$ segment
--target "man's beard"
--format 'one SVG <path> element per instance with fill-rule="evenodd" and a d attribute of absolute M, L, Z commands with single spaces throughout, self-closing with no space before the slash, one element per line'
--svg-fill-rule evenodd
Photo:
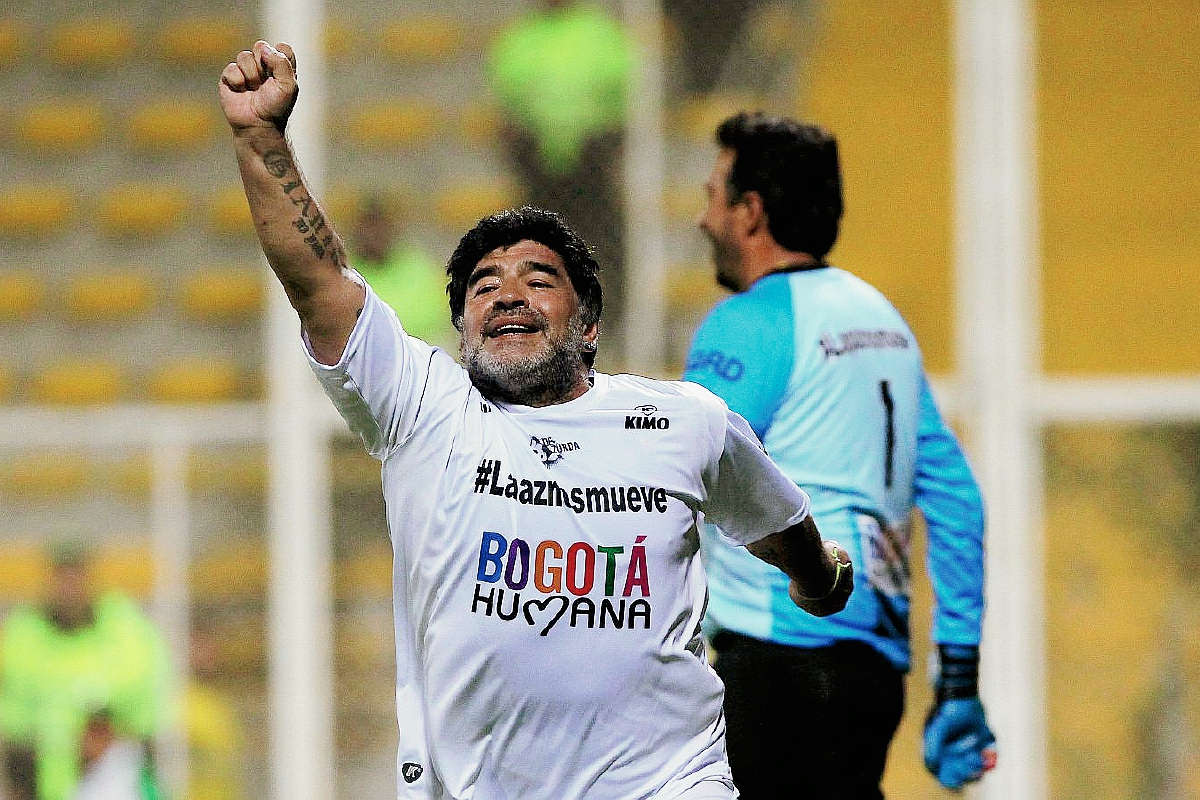
<path fill-rule="evenodd" d="M 539 406 L 560 402 L 568 397 L 588 370 L 583 359 L 585 325 L 577 313 L 569 322 L 562 336 L 558 338 L 549 337 L 543 351 L 518 358 L 501 360 L 484 350 L 485 337 L 480 337 L 469 345 L 464 341 L 461 354 L 462 362 L 475 386 L 487 397 L 513 404 Z M 541 330 L 548 330 L 545 318 L 537 314 Z"/>
<path fill-rule="evenodd" d="M 742 290 L 738 276 L 738 265 L 740 256 L 736 249 L 725 240 L 705 230 L 705 232 L 712 246 L 713 259 L 715 267 L 715 278 L 717 283 L 724 288 L 737 293 Z"/>

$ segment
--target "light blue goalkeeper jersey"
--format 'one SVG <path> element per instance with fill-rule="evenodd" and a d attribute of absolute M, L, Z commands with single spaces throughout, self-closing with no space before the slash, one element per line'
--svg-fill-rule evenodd
<path fill-rule="evenodd" d="M 770 274 L 714 307 L 694 336 L 684 377 L 708 387 L 750 422 L 770 455 L 811 497 L 813 516 L 824 538 L 837 540 L 850 553 L 855 565 L 856 588 L 845 610 L 826 618 L 811 617 L 789 601 L 785 575 L 727 540 L 711 525 L 701 535 L 711 597 L 704 624 L 709 635 L 725 630 L 792 646 L 818 647 L 849 639 L 865 641 L 880 650 L 899 670 L 909 669 L 910 513 L 915 505 L 922 512 L 927 528 L 927 565 L 935 595 L 932 636 L 936 643 L 979 645 L 983 607 L 983 509 L 980 491 L 955 436 L 945 425 L 928 386 L 917 341 L 896 308 L 873 287 L 842 269 L 823 267 Z"/>

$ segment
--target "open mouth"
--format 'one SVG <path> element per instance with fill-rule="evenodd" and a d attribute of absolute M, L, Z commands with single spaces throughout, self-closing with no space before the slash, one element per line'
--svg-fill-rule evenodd
<path fill-rule="evenodd" d="M 541 326 L 532 321 L 507 320 L 490 325 L 486 331 L 487 337 L 495 339 L 505 337 L 537 333 L 541 330 Z"/>

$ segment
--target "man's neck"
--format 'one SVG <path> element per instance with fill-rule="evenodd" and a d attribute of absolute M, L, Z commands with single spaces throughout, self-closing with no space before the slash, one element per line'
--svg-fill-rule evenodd
<path fill-rule="evenodd" d="M 744 282 L 743 291 L 765 276 L 773 273 L 813 268 L 824 265 L 822 261 L 807 253 L 792 251 L 776 245 L 747 253 L 743 261 L 742 275 Z"/>

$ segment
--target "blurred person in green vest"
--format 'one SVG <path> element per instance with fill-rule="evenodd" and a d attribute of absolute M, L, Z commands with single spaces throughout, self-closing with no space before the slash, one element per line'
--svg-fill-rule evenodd
<path fill-rule="evenodd" d="M 90 552 L 76 542 L 55 547 L 51 553 L 52 569 L 44 603 L 14 608 L 0 631 L 0 735 L 9 790 L 19 800 L 66 800 L 75 792 L 85 759 L 85 733 L 99 712 L 111 727 L 114 737 L 148 747 L 166 720 L 170 669 L 169 652 L 163 636 L 134 600 L 118 592 L 96 592 L 92 586 Z"/>
<path fill-rule="evenodd" d="M 396 203 L 390 203 L 380 196 L 371 195 L 364 200 L 358 212 L 352 236 L 348 237 L 351 263 L 385 302 L 400 314 L 402 325 L 408 333 L 454 354 L 458 352 L 458 334 L 446 316 L 446 279 L 443 267 L 406 233 L 406 216 Z"/>
<path fill-rule="evenodd" d="M 538 0 L 529 12 L 518 17 L 499 32 L 488 54 L 488 77 L 503 118 L 502 137 L 508 159 L 524 190 L 524 202 L 560 213 L 591 246 L 598 261 L 607 268 L 600 276 L 606 303 L 606 318 L 618 332 L 622 323 L 624 225 L 622 167 L 627 97 L 634 56 L 632 43 L 620 23 L 603 10 L 578 0 Z"/>

